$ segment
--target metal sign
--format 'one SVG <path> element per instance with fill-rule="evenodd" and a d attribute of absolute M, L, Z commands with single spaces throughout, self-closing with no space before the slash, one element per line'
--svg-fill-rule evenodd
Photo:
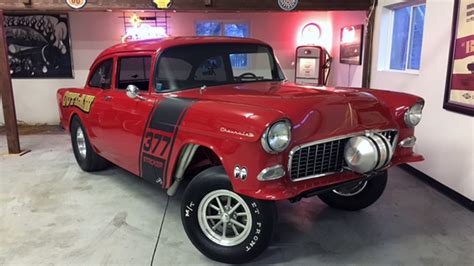
<path fill-rule="evenodd" d="M 162 9 L 166 9 L 170 7 L 171 6 L 171 2 L 173 1 L 169 0 L 153 0 L 153 3 L 155 3 L 157 7 L 157 8 Z"/>
<path fill-rule="evenodd" d="M 293 10 L 297 7 L 298 3 L 298 0 L 278 0 L 278 3 L 281 9 L 283 9 L 285 11 L 289 11 Z"/>
<path fill-rule="evenodd" d="M 78 9 L 82 8 L 87 4 L 87 0 L 65 0 L 66 4 L 70 7 L 74 9 Z"/>

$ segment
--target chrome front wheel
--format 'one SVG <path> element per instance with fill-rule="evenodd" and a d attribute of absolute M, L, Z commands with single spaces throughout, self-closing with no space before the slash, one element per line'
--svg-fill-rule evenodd
<path fill-rule="evenodd" d="M 181 209 L 182 222 L 187 235 L 196 248 L 208 257 L 219 262 L 235 264 L 248 262 L 263 252 L 268 246 L 271 240 L 276 216 L 276 209 L 273 202 L 248 197 L 234 192 L 228 175 L 222 166 L 215 166 L 205 170 L 192 179 L 184 192 Z"/>
<path fill-rule="evenodd" d="M 224 246 L 236 246 L 243 242 L 248 236 L 251 230 L 252 224 L 252 218 L 250 210 L 245 201 L 237 194 L 228 190 L 223 189 L 213 191 L 205 195 L 198 208 L 198 219 L 200 227 L 206 237 L 215 243 Z"/>

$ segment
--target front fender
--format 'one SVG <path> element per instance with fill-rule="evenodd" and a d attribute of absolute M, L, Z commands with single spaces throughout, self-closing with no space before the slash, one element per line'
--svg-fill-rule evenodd
<path fill-rule="evenodd" d="M 217 155 L 230 179 L 235 191 L 238 192 L 248 189 L 248 182 L 253 182 L 259 171 L 273 163 L 281 162 L 284 158 L 283 154 L 277 155 L 271 155 L 265 152 L 259 141 L 263 133 L 270 124 L 281 119 L 286 118 L 283 113 L 269 108 L 224 102 L 205 101 L 196 101 L 187 111 L 180 125 L 172 153 L 169 167 L 167 173 L 171 173 L 166 178 L 165 187 L 169 187 L 172 182 L 174 170 L 179 158 L 180 152 L 186 144 L 194 144 L 206 147 L 213 151 Z M 233 172 L 236 165 L 247 168 L 249 172 L 249 179 L 244 180 L 233 178 Z"/>
<path fill-rule="evenodd" d="M 240 104 L 224 102 L 204 101 L 197 101 L 188 111 L 180 127 L 180 131 L 188 132 L 196 134 L 209 136 L 218 139 L 232 139 L 237 141 L 250 142 L 254 142 L 258 141 L 265 130 L 270 124 L 285 117 L 284 113 L 269 108 L 252 106 Z"/>

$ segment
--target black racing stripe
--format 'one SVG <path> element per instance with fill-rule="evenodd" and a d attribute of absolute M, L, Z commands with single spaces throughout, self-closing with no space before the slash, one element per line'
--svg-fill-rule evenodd
<path fill-rule="evenodd" d="M 177 127 L 179 127 L 183 119 L 184 118 L 187 111 L 187 109 L 185 109 L 178 121 L 177 123 Z M 167 162 L 169 162 L 172 154 L 173 150 L 170 150 L 167 160 Z M 176 138 L 174 136 L 171 143 L 171 147 L 173 147 Z M 168 168 L 167 166 L 164 171 L 164 177 L 168 176 L 167 175 L 167 172 Z M 176 135 L 177 132 L 174 134 Z M 177 129 L 175 130 L 177 131 Z"/>
<path fill-rule="evenodd" d="M 144 139 L 145 139 L 144 137 L 146 133 L 150 120 L 152 116 L 153 110 L 149 113 L 149 114 L 146 121 L 142 136 L 139 148 L 140 152 L 139 158 L 138 159 L 139 171 L 139 176 L 142 176 L 142 166 L 141 168 L 142 163 L 142 159 L 141 152 L 143 145 Z"/>
<path fill-rule="evenodd" d="M 140 170 L 141 176 L 145 179 L 154 182 L 158 181 L 159 178 L 163 181 L 167 176 L 167 171 L 177 133 L 180 125 L 188 109 L 195 101 L 190 99 L 172 98 L 164 98 L 156 103 L 156 106 L 151 114 L 142 138 L 140 160 L 141 169 Z M 144 151 L 145 139 L 150 130 L 156 134 L 161 135 L 161 139 L 169 138 L 169 146 L 166 150 L 166 153 L 156 153 L 150 154 L 150 150 Z M 155 143 L 156 140 L 151 140 Z M 169 136 L 171 133 L 171 139 Z"/>
<path fill-rule="evenodd" d="M 178 121 L 182 114 L 192 103 L 192 101 L 186 99 L 172 98 L 166 98 L 160 102 L 154 113 L 149 128 L 171 133 L 174 131 L 174 127 L 178 125 Z"/>
<path fill-rule="evenodd" d="M 155 181 L 157 177 L 162 177 L 164 172 L 166 161 L 157 157 L 147 154 L 144 153 L 142 157 L 142 167 L 143 175 L 146 177 L 151 177 L 150 181 Z"/>

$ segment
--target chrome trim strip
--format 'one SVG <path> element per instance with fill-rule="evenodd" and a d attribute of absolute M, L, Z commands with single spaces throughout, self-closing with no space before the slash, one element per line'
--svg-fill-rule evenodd
<path fill-rule="evenodd" d="M 300 181 L 308 180 L 309 179 L 318 178 L 326 176 L 340 173 L 345 172 L 343 171 L 348 169 L 342 168 L 341 171 L 335 172 L 329 172 L 321 174 L 309 176 L 308 177 L 304 177 L 295 179 L 291 179 L 291 173 L 289 169 L 290 176 L 289 176 L 291 181 L 295 182 Z"/>
<path fill-rule="evenodd" d="M 300 149 L 315 145 L 324 143 L 343 139 L 363 135 L 367 135 L 389 131 L 393 131 L 397 132 L 393 140 L 392 146 L 395 153 L 395 147 L 396 149 L 399 134 L 397 129 L 392 128 L 388 129 L 378 130 L 380 129 L 372 130 L 367 130 L 360 132 L 343 135 L 338 136 L 319 140 L 298 145 L 292 148 L 289 153 L 288 163 L 287 167 L 288 176 L 291 181 L 296 182 L 321 177 L 334 174 L 341 173 L 345 170 L 348 170 L 343 167 L 341 171 L 335 172 L 330 172 L 301 178 L 293 179 L 291 177 L 291 171 L 292 159 L 295 153 Z"/>

